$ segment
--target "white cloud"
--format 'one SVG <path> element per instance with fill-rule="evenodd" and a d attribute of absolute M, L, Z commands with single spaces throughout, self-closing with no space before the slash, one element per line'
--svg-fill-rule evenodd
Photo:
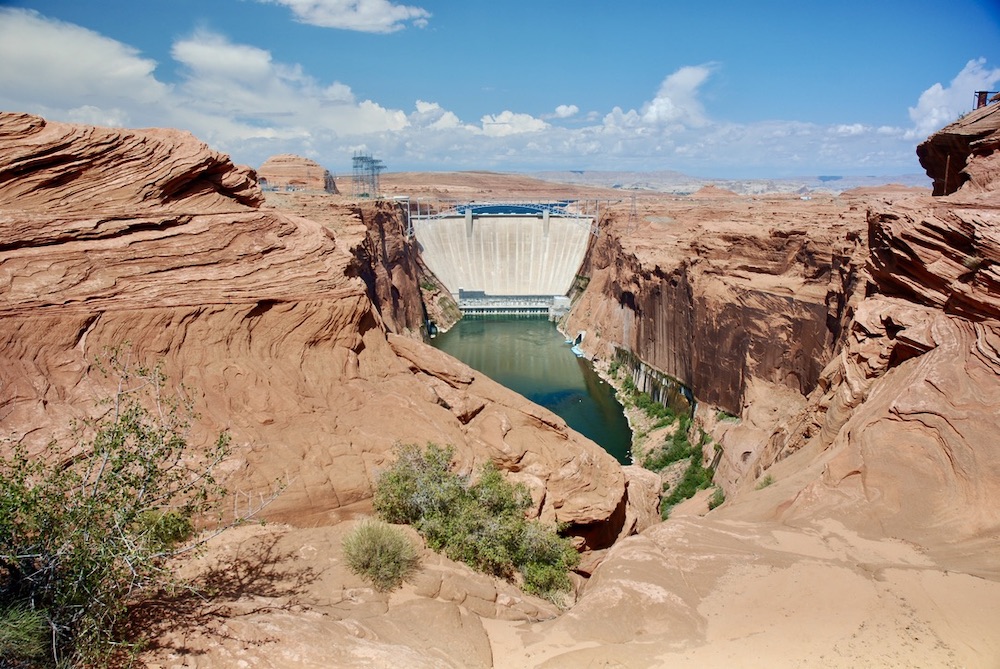
<path fill-rule="evenodd" d="M 124 110 L 113 108 L 100 108 L 89 105 L 82 106 L 68 110 L 67 118 L 70 122 L 91 125 L 113 127 L 124 127 L 128 125 L 128 115 Z"/>
<path fill-rule="evenodd" d="M 0 8 L 0 97 L 0 108 L 29 111 L 21 107 L 21 100 L 31 100 L 37 108 L 54 109 L 78 108 L 81 114 L 100 117 L 104 108 L 114 108 L 113 117 L 120 123 L 130 122 L 130 108 L 140 104 L 155 106 L 164 101 L 171 89 L 154 77 L 155 61 L 141 57 L 136 49 L 79 26 L 45 18 L 33 11 Z"/>
<path fill-rule="evenodd" d="M 869 132 L 872 130 L 860 123 L 855 123 L 853 124 L 841 124 L 831 127 L 831 133 L 833 134 L 843 136 L 855 136 L 864 134 Z"/>
<path fill-rule="evenodd" d="M 286 6 L 290 8 L 297 19 L 301 22 L 322 27 L 343 29 L 374 33 L 391 33 L 405 28 L 408 21 L 416 27 L 425 27 L 431 14 L 422 8 L 392 3 L 388 0 L 257 0 Z"/>
<path fill-rule="evenodd" d="M 984 58 L 974 60 L 970 60 L 946 88 L 940 83 L 936 83 L 921 94 L 915 107 L 909 108 L 909 115 L 914 126 L 907 134 L 908 139 L 922 140 L 953 121 L 972 108 L 972 93 L 981 90 L 995 90 L 1000 79 L 1000 68 L 989 69 L 985 67 L 986 62 Z"/>
<path fill-rule="evenodd" d="M 175 60 L 198 72 L 200 76 L 214 80 L 244 82 L 257 82 L 270 76 L 274 68 L 270 53 L 266 50 L 251 46 L 233 44 L 221 35 L 202 30 L 197 32 L 191 37 L 175 42 L 172 49 L 172 55 Z"/>
<path fill-rule="evenodd" d="M 708 65 L 683 67 L 665 78 L 653 100 L 647 103 L 642 110 L 642 121 L 651 124 L 680 123 L 684 125 L 697 127 L 706 124 L 702 105 L 698 99 L 698 90 L 711 74 L 712 66 Z"/>
<path fill-rule="evenodd" d="M 545 121 L 526 114 L 506 110 L 496 115 L 486 115 L 481 118 L 483 134 L 492 137 L 502 137 L 526 133 L 538 132 L 550 127 Z"/>
<path fill-rule="evenodd" d="M 269 52 L 250 46 L 232 43 L 221 35 L 203 30 L 175 43 L 171 55 L 187 68 L 179 91 L 186 97 L 186 108 L 240 122 L 245 130 L 227 138 L 232 141 L 248 135 L 256 136 L 260 129 L 274 130 L 280 136 L 290 132 L 294 135 L 318 133 L 349 135 L 401 130 L 409 124 L 404 112 L 385 108 L 370 100 L 357 102 L 349 86 L 339 82 L 324 85 L 304 73 L 299 66 L 274 62 Z"/>
<path fill-rule="evenodd" d="M 349 164 L 354 147 L 365 146 L 393 169 L 675 169 L 703 175 L 846 173 L 849 168 L 918 171 L 912 138 L 903 128 L 869 126 L 846 118 L 842 123 L 822 125 L 790 121 L 739 123 L 711 119 L 699 99 L 715 65 L 689 66 L 668 74 L 647 102 L 582 114 L 576 105 L 564 104 L 541 116 L 509 109 L 466 122 L 437 102 L 416 100 L 408 111 L 383 106 L 376 100 L 359 100 L 347 82 L 317 79 L 298 64 L 279 62 L 269 50 L 235 42 L 220 34 L 203 29 L 175 41 L 171 53 L 181 75 L 177 83 L 167 85 L 156 78 L 157 64 L 131 47 L 88 30 L 22 10 L 0 9 L 0 109 L 34 112 L 56 120 L 139 127 L 164 126 L 184 128 L 240 162 L 258 165 L 270 155 L 291 152 L 311 156 L 335 171 Z M 939 86 L 922 95 L 918 109 L 936 93 L 959 90 L 962 110 L 971 104 L 970 90 L 989 87 L 1000 75 L 974 60 L 947 90 Z M 548 124 L 551 119 L 574 118 L 573 124 Z M 971 87 L 964 77 L 978 73 L 979 78 Z"/>
<path fill-rule="evenodd" d="M 567 105 L 563 104 L 556 107 L 554 114 L 556 118 L 560 118 L 562 119 L 572 117 L 579 113 L 579 107 L 576 105 Z"/>
<path fill-rule="evenodd" d="M 437 103 L 427 102 L 418 99 L 415 105 L 416 111 L 409 116 L 409 123 L 416 128 L 427 128 L 435 130 L 448 130 L 462 127 L 461 121 L 453 112 L 445 110 Z"/>

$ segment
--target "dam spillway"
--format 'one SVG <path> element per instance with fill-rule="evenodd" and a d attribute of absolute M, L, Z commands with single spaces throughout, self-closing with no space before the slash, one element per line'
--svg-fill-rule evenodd
<path fill-rule="evenodd" d="M 564 207 L 545 204 L 469 204 L 438 214 L 410 216 L 410 222 L 427 266 L 456 298 L 463 312 L 515 313 L 522 309 L 546 308 L 567 295 L 583 262 L 592 233 L 594 218 L 569 212 Z"/>

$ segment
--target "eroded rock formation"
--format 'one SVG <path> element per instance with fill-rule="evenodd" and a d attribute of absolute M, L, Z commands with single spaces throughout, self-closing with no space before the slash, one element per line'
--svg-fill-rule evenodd
<path fill-rule="evenodd" d="M 805 202 L 795 198 L 753 199 L 728 197 L 720 199 L 667 204 L 643 213 L 646 219 L 636 229 L 607 228 L 582 270 L 591 277 L 588 288 L 571 315 L 567 331 L 588 330 L 584 347 L 594 355 L 609 356 L 611 347 L 623 346 L 645 362 L 690 386 L 698 399 L 738 414 L 745 403 L 748 383 L 756 378 L 806 394 L 813 388 L 845 321 L 845 302 L 855 285 L 864 214 L 860 205 L 845 198 Z"/>
<path fill-rule="evenodd" d="M 666 523 L 652 524 L 658 478 L 617 464 L 550 414 L 417 340 L 407 302 L 417 290 L 391 208 L 349 206 L 277 192 L 265 207 L 250 175 L 181 132 L 138 133 L 53 124 L 20 114 L 0 116 L 0 419 L 4 429 L 38 452 L 105 393 L 89 365 L 104 346 L 131 340 L 136 355 L 164 361 L 170 378 L 187 383 L 203 416 L 196 439 L 229 428 L 238 447 L 228 481 L 244 491 L 259 490 L 279 475 L 292 483 L 269 512 L 280 522 L 224 534 L 181 569 L 213 583 L 214 600 L 166 600 L 148 614 L 157 638 L 142 658 L 152 666 L 390 666 L 575 667 L 583 664 L 700 667 L 756 662 L 770 666 L 997 666 L 1000 619 L 1000 515 L 996 512 L 1000 386 L 996 192 L 962 191 L 941 201 L 908 192 L 858 193 L 830 199 L 758 198 L 644 199 L 637 227 L 620 206 L 588 261 L 589 283 L 569 327 L 588 330 L 585 347 L 601 356 L 617 344 L 690 384 L 701 402 L 700 417 L 726 450 L 719 474 L 729 500 L 709 515 L 701 497 Z M 573 606 L 565 613 L 423 550 L 424 570 L 397 593 L 382 596 L 344 569 L 339 545 L 354 516 L 366 514 L 370 482 L 396 441 L 453 443 L 466 472 L 488 457 L 530 486 L 542 517 L 567 521 L 592 550 L 585 559 Z M 710 401 L 741 419 L 705 417 Z"/>
<path fill-rule="evenodd" d="M 231 432 L 237 456 L 230 464 L 229 485 L 251 496 L 281 478 L 289 487 L 266 511 L 273 518 L 307 525 L 328 522 L 340 509 L 369 499 L 373 479 L 399 442 L 451 444 L 467 473 L 490 457 L 533 490 L 539 517 L 569 524 L 590 544 L 613 541 L 624 522 L 625 482 L 620 467 L 602 449 L 568 429 L 562 420 L 425 345 L 388 332 L 420 329 L 412 304 L 402 305 L 401 287 L 419 295 L 415 277 L 402 261 L 398 222 L 389 226 L 386 211 L 345 206 L 326 215 L 346 220 L 341 228 L 264 208 L 252 174 L 183 132 L 138 132 L 49 123 L 34 116 L 0 115 L 0 347 L 3 384 L 0 397 L 4 430 L 40 454 L 53 436 L 66 445 L 70 419 L 92 413 L 104 390 L 91 365 L 104 348 L 130 343 L 136 360 L 163 362 L 169 379 L 185 384 L 202 416 L 193 438 L 202 440 L 223 429 Z"/>
<path fill-rule="evenodd" d="M 933 195 L 949 195 L 960 189 L 969 196 L 997 189 L 996 183 L 1000 177 L 1000 103 L 993 103 L 970 112 L 933 135 L 917 147 L 917 154 L 921 165 L 933 180 Z"/>
<path fill-rule="evenodd" d="M 291 154 L 282 154 L 268 158 L 257 171 L 258 176 L 265 183 L 269 189 L 283 191 L 307 191 L 333 193 L 339 192 L 332 174 L 316 161 L 304 157 Z"/>

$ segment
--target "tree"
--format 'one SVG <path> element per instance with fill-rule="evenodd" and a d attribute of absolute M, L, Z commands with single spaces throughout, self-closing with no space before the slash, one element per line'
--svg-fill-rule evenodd
<path fill-rule="evenodd" d="M 168 559 L 202 544 L 206 536 L 195 537 L 195 527 L 218 503 L 226 492 L 214 476 L 215 469 L 230 453 L 230 435 L 223 433 L 208 447 L 192 447 L 186 440 L 193 414 L 191 401 L 167 393 L 162 369 L 133 362 L 128 348 L 112 350 L 96 366 L 117 383 L 102 417 L 73 426 L 74 446 L 67 452 L 54 441 L 49 444 L 45 458 L 32 457 L 21 444 L 11 442 L 8 454 L 0 458 L 0 603 L 0 628 L 43 635 L 45 654 L 52 665 L 105 662 L 116 652 L 137 647 L 135 641 L 120 638 L 120 626 L 129 604 L 148 591 L 178 585 L 166 564 Z M 20 646 L 32 652 L 6 649 L 7 660 L 23 663 L 37 653 L 37 644 L 25 642 Z"/>

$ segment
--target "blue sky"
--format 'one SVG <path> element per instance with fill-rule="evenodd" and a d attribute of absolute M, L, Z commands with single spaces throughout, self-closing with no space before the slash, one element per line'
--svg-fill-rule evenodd
<path fill-rule="evenodd" d="M 0 110 L 38 112 L 49 119 L 131 127 L 183 127 L 240 163 L 257 166 L 270 155 L 289 152 L 309 156 L 336 173 L 349 172 L 354 151 L 371 152 L 393 170 L 676 170 L 703 177 L 774 177 L 827 174 L 888 175 L 921 172 L 913 149 L 930 133 L 972 108 L 973 90 L 1000 90 L 1000 0 L 985 0 L 698 1 L 630 0 L 431 0 L 400 3 L 389 0 L 0 0 Z"/>

